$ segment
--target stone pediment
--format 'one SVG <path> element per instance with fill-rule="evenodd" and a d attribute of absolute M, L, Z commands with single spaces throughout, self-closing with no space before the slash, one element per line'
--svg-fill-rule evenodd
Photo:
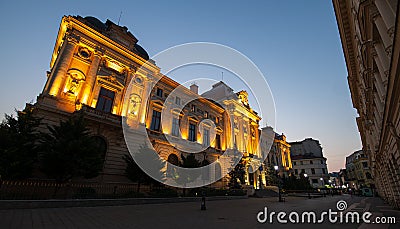
<path fill-rule="evenodd" d="M 98 83 L 99 82 L 105 84 L 118 90 L 119 91 L 123 90 L 124 86 L 121 82 L 120 83 L 116 77 L 111 75 L 112 76 L 97 76 Z"/>

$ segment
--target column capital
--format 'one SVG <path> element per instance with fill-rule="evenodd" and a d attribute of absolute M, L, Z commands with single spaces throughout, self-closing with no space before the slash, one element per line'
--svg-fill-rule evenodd
<path fill-rule="evenodd" d="M 131 65 L 127 67 L 128 73 L 130 74 L 134 74 L 135 73 L 137 69 L 134 65 Z"/>
<path fill-rule="evenodd" d="M 98 46 L 96 46 L 96 48 L 94 50 L 94 55 L 100 57 L 104 55 L 105 51 L 105 49 Z"/>
<path fill-rule="evenodd" d="M 77 35 L 73 33 L 67 33 L 66 35 L 66 39 L 67 41 L 72 43 L 75 44 L 79 43 L 80 39 L 80 36 Z"/>

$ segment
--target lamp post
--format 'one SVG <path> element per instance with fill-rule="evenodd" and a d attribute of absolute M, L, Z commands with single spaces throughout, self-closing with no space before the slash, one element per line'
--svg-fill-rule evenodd
<path fill-rule="evenodd" d="M 276 165 L 275 164 L 274 169 L 275 169 L 278 180 L 278 201 L 280 202 L 284 202 L 282 201 L 281 190 L 281 178 L 280 178 L 278 170 L 280 168 Z"/>
<path fill-rule="evenodd" d="M 309 189 L 307 187 L 308 198 L 311 199 L 311 197 Z M 305 179 L 307 179 L 308 175 L 308 174 L 305 173 L 304 175 Z M 309 182 L 308 181 L 308 180 L 305 181 Z"/>
<path fill-rule="evenodd" d="M 323 189 L 321 189 L 323 193 L 323 196 L 326 197 L 325 188 L 326 188 L 324 182 L 324 180 L 321 176 L 320 180 L 322 184 Z"/>

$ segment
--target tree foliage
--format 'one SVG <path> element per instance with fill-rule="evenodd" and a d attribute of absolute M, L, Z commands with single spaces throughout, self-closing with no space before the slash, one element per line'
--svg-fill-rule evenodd
<path fill-rule="evenodd" d="M 35 144 L 39 134 L 36 129 L 40 124 L 41 119 L 33 117 L 33 109 L 27 106 L 23 111 L 17 112 L 17 117 L 10 115 L 5 115 L 5 118 L 0 125 L 0 178 L 12 180 L 17 179 L 24 179 L 30 177 L 32 173 L 34 163 L 37 161 L 37 148 Z"/>
<path fill-rule="evenodd" d="M 165 166 L 165 161 L 162 160 L 155 151 L 146 146 L 140 146 L 137 152 L 134 152 L 133 157 L 134 155 L 135 159 L 129 154 L 124 155 L 123 158 L 127 165 L 125 171 L 126 176 L 132 181 L 138 183 L 138 187 L 137 192 L 140 192 L 140 184 L 159 184 L 159 181 L 165 179 L 165 175 L 163 170 Z M 147 168 L 151 168 L 151 174 L 153 177 L 150 176 L 144 171 L 141 168 L 136 162 L 136 160 L 141 162 L 141 166 L 145 166 Z M 153 179 L 156 178 L 157 180 Z"/>
<path fill-rule="evenodd" d="M 233 189 L 240 189 L 242 184 L 244 183 L 245 173 L 245 166 L 242 160 L 241 160 L 229 173 L 230 178 L 229 181 L 228 186 Z"/>
<path fill-rule="evenodd" d="M 96 177 L 102 168 L 104 160 L 101 153 L 98 145 L 90 135 L 90 133 L 82 116 L 73 116 L 66 121 L 61 121 L 58 126 L 48 126 L 49 133 L 43 134 L 43 135 L 40 141 L 40 152 L 39 157 L 42 171 L 50 178 L 54 178 L 59 181 L 64 182 L 73 178 L 78 177 L 91 178 Z"/>
<path fill-rule="evenodd" d="M 173 173 L 174 180 L 179 184 L 183 184 L 185 186 L 190 183 L 197 179 L 201 174 L 199 170 L 197 174 L 197 172 L 193 171 L 189 173 L 184 172 L 180 172 L 179 175 L 175 170 Z M 181 160 L 179 163 L 179 167 L 188 168 L 198 168 L 202 166 L 201 162 L 200 162 L 196 159 L 195 154 L 194 154 L 189 153 L 186 157 L 182 154 L 181 155 Z"/>
<path fill-rule="evenodd" d="M 309 181 L 308 177 L 304 177 L 303 173 L 302 175 L 301 173 L 298 179 L 294 174 L 290 174 L 290 176 L 284 179 L 283 180 L 283 188 L 287 190 L 308 190 L 312 188 L 309 182 Z"/>
<path fill-rule="evenodd" d="M 267 168 L 266 175 L 266 179 L 268 187 L 269 186 L 277 186 L 279 183 L 279 179 L 278 175 L 276 171 L 272 165 L 269 165 Z"/>

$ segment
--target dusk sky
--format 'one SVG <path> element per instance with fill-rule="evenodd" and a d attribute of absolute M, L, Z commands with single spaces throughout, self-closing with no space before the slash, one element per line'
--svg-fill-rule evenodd
<path fill-rule="evenodd" d="M 344 167 L 345 156 L 361 148 L 361 143 L 355 120 L 356 112 L 352 105 L 347 82 L 347 73 L 333 8 L 330 0 L 249 1 L 130 1 L 113 1 L 35 1 L 0 1 L 0 24 L 2 31 L 0 46 L 1 54 L 0 60 L 2 84 L 0 107 L 0 113 L 13 113 L 14 109 L 22 109 L 27 102 L 34 101 L 43 88 L 62 15 L 94 16 L 104 22 L 108 19 L 116 23 L 122 10 L 120 25 L 125 26 L 139 39 L 139 43 L 152 56 L 170 47 L 189 42 L 210 42 L 222 44 L 237 50 L 252 60 L 265 76 L 274 97 L 276 108 L 276 132 L 285 134 L 289 141 L 299 141 L 309 137 L 320 140 L 330 173 Z M 188 68 L 168 75 L 172 78 L 184 73 L 188 78 L 206 74 L 214 78 L 221 78 L 221 70 L 216 68 Z M 229 72 L 223 78 L 236 92 L 243 89 L 233 81 L 229 84 Z"/>

